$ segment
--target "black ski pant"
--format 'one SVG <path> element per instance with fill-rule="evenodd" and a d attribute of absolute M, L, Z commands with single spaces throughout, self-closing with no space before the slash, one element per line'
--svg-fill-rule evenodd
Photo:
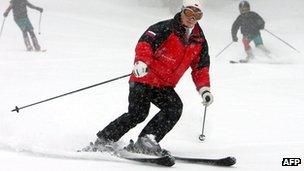
<path fill-rule="evenodd" d="M 129 100 L 128 112 L 122 115 L 108 125 L 102 130 L 97 133 L 97 137 L 115 141 L 117 141 L 126 133 L 132 128 L 146 119 L 148 115 L 151 103 L 158 107 L 160 110 L 147 124 L 139 135 L 139 137 L 149 134 L 154 135 L 157 142 L 161 141 L 166 134 L 172 129 L 179 119 L 182 113 L 183 104 L 179 96 L 175 91 L 173 87 L 166 87 L 162 88 L 152 87 L 146 84 L 138 83 L 131 82 L 130 85 L 128 101 Z"/>

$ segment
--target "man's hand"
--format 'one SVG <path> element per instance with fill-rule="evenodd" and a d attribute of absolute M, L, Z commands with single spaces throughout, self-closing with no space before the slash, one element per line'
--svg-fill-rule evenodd
<path fill-rule="evenodd" d="M 141 78 L 139 77 L 144 77 L 148 72 L 148 68 L 146 64 L 145 63 L 141 61 L 136 61 L 138 62 L 135 62 L 133 69 L 133 73 L 136 77 Z"/>
<path fill-rule="evenodd" d="M 213 100 L 213 96 L 210 91 L 210 88 L 208 87 L 203 87 L 201 88 L 200 88 L 199 92 L 203 100 L 203 102 L 202 100 L 203 105 L 208 106 L 211 104 L 212 104 Z"/>
<path fill-rule="evenodd" d="M 238 42 L 238 40 L 237 36 L 233 36 L 232 38 L 233 42 Z"/>
<path fill-rule="evenodd" d="M 7 11 L 6 13 L 5 11 L 3 14 L 4 17 L 7 17 L 8 15 Z"/>
<path fill-rule="evenodd" d="M 43 8 L 37 7 L 37 9 L 41 14 L 43 12 Z"/>

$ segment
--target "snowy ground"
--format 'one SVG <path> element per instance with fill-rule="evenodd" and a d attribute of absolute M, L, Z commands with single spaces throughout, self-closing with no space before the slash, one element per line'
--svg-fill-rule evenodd
<path fill-rule="evenodd" d="M 45 8 L 42 20 L 42 34 L 37 37 L 43 47 L 48 51 L 44 53 L 33 53 L 25 52 L 21 34 L 13 20 L 12 15 L 7 18 L 0 41 L 0 162 L 0 170 L 78 170 L 154 170 L 155 166 L 147 166 L 96 154 L 88 155 L 81 155 L 74 152 L 95 139 L 96 132 L 127 110 L 128 79 L 123 79 L 72 95 L 25 109 L 18 114 L 10 112 L 15 105 L 22 106 L 77 89 L 130 73 L 134 56 L 134 47 L 139 37 L 148 26 L 161 20 L 171 18 L 172 14 L 166 8 L 144 7 L 137 5 L 137 0 L 118 1 L 80 0 L 76 2 L 68 0 L 57 0 L 47 1 L 31 0 L 35 4 Z M 164 147 L 179 156 L 206 157 L 223 157 L 229 155 L 235 156 L 238 160 L 236 165 L 230 170 L 277 170 L 303 170 L 304 163 L 297 167 L 282 167 L 281 162 L 284 157 L 294 157 L 304 159 L 304 118 L 303 114 L 304 94 L 304 56 L 297 53 L 266 32 L 262 32 L 265 44 L 273 53 L 275 59 L 269 59 L 255 49 L 256 59 L 252 64 L 228 64 L 230 59 L 239 59 L 244 56 L 241 43 L 235 43 L 217 58 L 213 57 L 231 42 L 230 29 L 232 23 L 238 14 L 237 6 L 239 1 L 226 0 L 208 1 L 205 4 L 204 20 L 200 21 L 209 43 L 212 62 L 211 71 L 212 91 L 215 97 L 214 104 L 208 108 L 205 128 L 207 140 L 202 143 L 197 139 L 201 131 L 203 108 L 188 71 L 176 88 L 184 103 L 184 112 L 179 122 L 160 144 Z M 304 1 L 300 0 L 281 1 L 273 0 L 257 0 L 251 2 L 252 9 L 260 13 L 266 21 L 266 28 L 279 36 L 304 53 L 303 12 Z M 227 168 L 177 163 L 173 168 L 177 170 L 223 170 Z M 135 139 L 137 135 L 150 118 L 158 111 L 154 106 L 148 119 L 123 137 L 121 143 L 125 143 L 131 138 Z M 39 12 L 29 9 L 30 18 L 34 26 L 38 30 Z M 8 5 L 8 1 L 0 0 L 0 11 L 4 11 Z M 80 160 L 76 157 L 99 159 L 97 160 Z M 168 168 L 157 167 L 162 171 Z"/>

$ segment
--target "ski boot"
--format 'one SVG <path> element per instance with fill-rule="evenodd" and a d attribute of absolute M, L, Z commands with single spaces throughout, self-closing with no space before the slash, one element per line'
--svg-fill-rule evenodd
<path fill-rule="evenodd" d="M 260 46 L 256 46 L 263 51 L 265 55 L 269 55 L 270 53 L 270 51 L 263 45 L 258 45 Z"/>
<path fill-rule="evenodd" d="M 246 59 L 240 59 L 239 62 L 242 63 L 248 63 L 249 61 L 249 60 L 246 56 Z"/>
<path fill-rule="evenodd" d="M 101 138 L 97 138 L 95 142 L 90 142 L 90 144 L 86 147 L 81 150 L 81 151 L 88 152 L 111 152 L 115 151 L 115 150 L 117 146 L 113 141 L 107 139 Z"/>
<path fill-rule="evenodd" d="M 36 37 L 31 39 L 33 40 L 32 41 L 36 52 L 37 50 L 37 52 L 41 51 L 41 49 L 40 45 L 39 45 Z"/>
<path fill-rule="evenodd" d="M 124 148 L 127 151 L 137 153 L 150 155 L 163 156 L 170 155 L 170 152 L 161 148 L 159 144 L 155 141 L 154 135 L 146 135 L 142 137 L 138 137 L 138 139 L 135 144 L 134 142 L 131 138 L 129 145 Z"/>
<path fill-rule="evenodd" d="M 240 63 L 247 63 L 254 58 L 254 56 L 251 49 L 247 50 L 246 49 L 246 53 L 247 55 L 245 59 L 243 59 L 239 60 Z"/>
<path fill-rule="evenodd" d="M 33 51 L 33 47 L 29 46 L 27 48 L 26 46 L 26 51 L 30 51 L 29 52 Z"/>
<path fill-rule="evenodd" d="M 29 41 L 27 41 L 29 42 L 25 41 L 26 49 L 28 51 L 33 51 L 33 47 L 31 45 Z"/>

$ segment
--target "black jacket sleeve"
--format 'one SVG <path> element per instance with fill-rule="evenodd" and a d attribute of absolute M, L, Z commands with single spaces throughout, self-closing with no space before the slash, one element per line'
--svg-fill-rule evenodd
<path fill-rule="evenodd" d="M 4 13 L 4 15 L 6 15 L 7 16 L 12 8 L 11 4 L 6 10 Z"/>
<path fill-rule="evenodd" d="M 27 1 L 26 5 L 30 8 L 38 10 L 42 9 L 41 8 L 34 5 Z"/>
<path fill-rule="evenodd" d="M 241 24 L 241 16 L 238 16 L 236 20 L 234 22 L 232 26 L 231 31 L 232 38 L 233 38 L 237 37 L 237 33 L 239 28 L 240 28 Z"/>
<path fill-rule="evenodd" d="M 205 38 L 205 36 L 202 37 L 204 37 L 204 41 L 201 46 L 202 46 L 201 55 L 200 53 L 200 58 L 198 66 L 199 70 L 201 68 L 208 67 L 210 66 L 210 62 L 209 49 L 207 41 Z"/>
<path fill-rule="evenodd" d="M 256 21 L 259 27 L 259 29 L 264 29 L 265 25 L 265 21 L 264 20 L 259 14 L 255 13 L 256 17 Z"/>

